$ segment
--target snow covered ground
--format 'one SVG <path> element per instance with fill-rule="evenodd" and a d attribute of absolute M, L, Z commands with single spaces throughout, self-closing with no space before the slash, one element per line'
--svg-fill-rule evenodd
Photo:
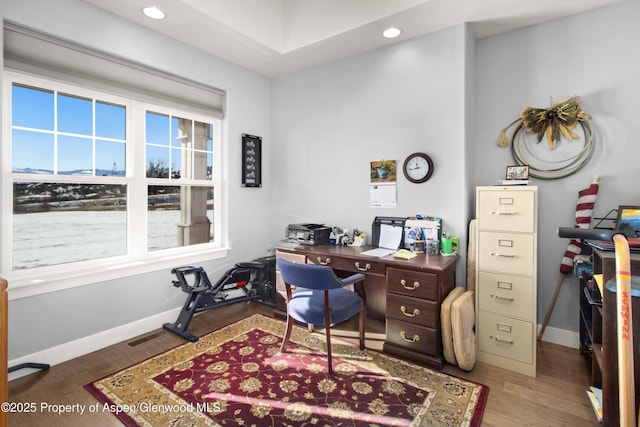
<path fill-rule="evenodd" d="M 122 255 L 126 255 L 126 211 L 60 211 L 23 214 L 13 216 L 13 270 Z M 149 250 L 154 250 L 175 247 L 177 240 L 176 224 L 180 221 L 180 212 L 176 210 L 149 210 Z"/>

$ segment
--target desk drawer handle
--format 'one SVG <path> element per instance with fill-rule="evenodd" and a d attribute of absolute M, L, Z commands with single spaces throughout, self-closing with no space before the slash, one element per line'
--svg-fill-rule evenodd
<path fill-rule="evenodd" d="M 414 317 L 419 315 L 420 314 L 420 310 L 416 308 L 413 311 L 413 315 L 412 313 L 408 313 L 406 312 L 406 308 L 403 304 L 400 308 L 403 314 L 408 317 Z"/>
<path fill-rule="evenodd" d="M 401 331 L 400 334 L 403 339 L 404 340 L 408 342 L 413 343 L 418 342 L 420 338 L 419 335 L 414 335 L 413 338 L 409 339 L 406 337 L 406 333 L 405 331 Z"/>
<path fill-rule="evenodd" d="M 360 267 L 360 263 L 359 262 L 355 262 L 355 267 L 360 271 L 369 271 L 367 270 L 371 269 L 371 266 L 368 262 L 365 266 L 366 267 Z"/>
<path fill-rule="evenodd" d="M 318 256 L 317 259 L 318 263 L 322 265 L 329 265 L 331 261 L 329 257 L 327 257 L 325 261 L 322 261 L 321 257 Z"/>
<path fill-rule="evenodd" d="M 494 253 L 492 252 L 491 255 L 493 256 L 500 257 L 513 258 L 516 256 L 512 254 L 508 254 Z"/>
<path fill-rule="evenodd" d="M 510 301 L 514 301 L 514 298 L 512 297 L 507 297 L 496 294 L 491 294 L 491 296 L 496 298 L 497 299 L 507 300 Z"/>
<path fill-rule="evenodd" d="M 489 337 L 496 340 L 495 341 L 501 342 L 509 344 L 513 344 L 514 343 L 513 340 L 509 340 L 501 338 L 497 336 L 494 337 L 492 336 Z"/>
<path fill-rule="evenodd" d="M 413 287 L 408 287 L 407 284 L 406 280 L 402 279 L 400 282 L 403 287 L 408 290 L 413 290 L 417 289 L 420 285 L 421 284 L 417 281 L 416 280 L 413 284 Z"/>

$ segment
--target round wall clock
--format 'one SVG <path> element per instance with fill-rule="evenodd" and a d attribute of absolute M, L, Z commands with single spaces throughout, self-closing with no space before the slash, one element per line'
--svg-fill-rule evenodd
<path fill-rule="evenodd" d="M 434 169 L 433 162 L 429 155 L 422 153 L 413 153 L 406 158 L 403 165 L 403 172 L 407 180 L 413 183 L 422 183 L 427 181 L 432 176 Z"/>

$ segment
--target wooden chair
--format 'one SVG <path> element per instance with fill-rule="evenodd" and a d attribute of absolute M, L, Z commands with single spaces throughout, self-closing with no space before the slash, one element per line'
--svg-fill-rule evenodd
<path fill-rule="evenodd" d="M 291 334 L 294 320 L 310 325 L 321 325 L 325 326 L 328 361 L 328 373 L 333 374 L 331 354 L 330 325 L 340 323 L 354 316 L 359 313 L 359 333 L 360 349 L 364 350 L 364 339 L 366 308 L 366 300 L 363 287 L 364 275 L 360 273 L 342 279 L 338 277 L 330 266 L 296 263 L 282 259 L 277 259 L 277 264 L 286 287 L 287 313 L 287 322 L 285 334 L 280 350 L 285 353 Z M 354 285 L 356 292 L 343 288 L 350 284 Z M 291 287 L 297 288 L 294 292 Z"/>

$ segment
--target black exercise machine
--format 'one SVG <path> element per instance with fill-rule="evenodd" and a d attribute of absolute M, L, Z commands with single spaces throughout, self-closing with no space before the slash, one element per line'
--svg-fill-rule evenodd
<path fill-rule="evenodd" d="M 163 328 L 170 331 L 191 342 L 197 341 L 198 337 L 186 331 L 194 315 L 205 311 L 240 302 L 256 301 L 270 306 L 275 307 L 275 256 L 270 256 L 247 262 L 238 263 L 230 269 L 213 286 L 202 267 L 185 266 L 172 269 L 172 273 L 178 278 L 171 283 L 176 287 L 189 294 L 176 322 L 163 324 Z"/>

